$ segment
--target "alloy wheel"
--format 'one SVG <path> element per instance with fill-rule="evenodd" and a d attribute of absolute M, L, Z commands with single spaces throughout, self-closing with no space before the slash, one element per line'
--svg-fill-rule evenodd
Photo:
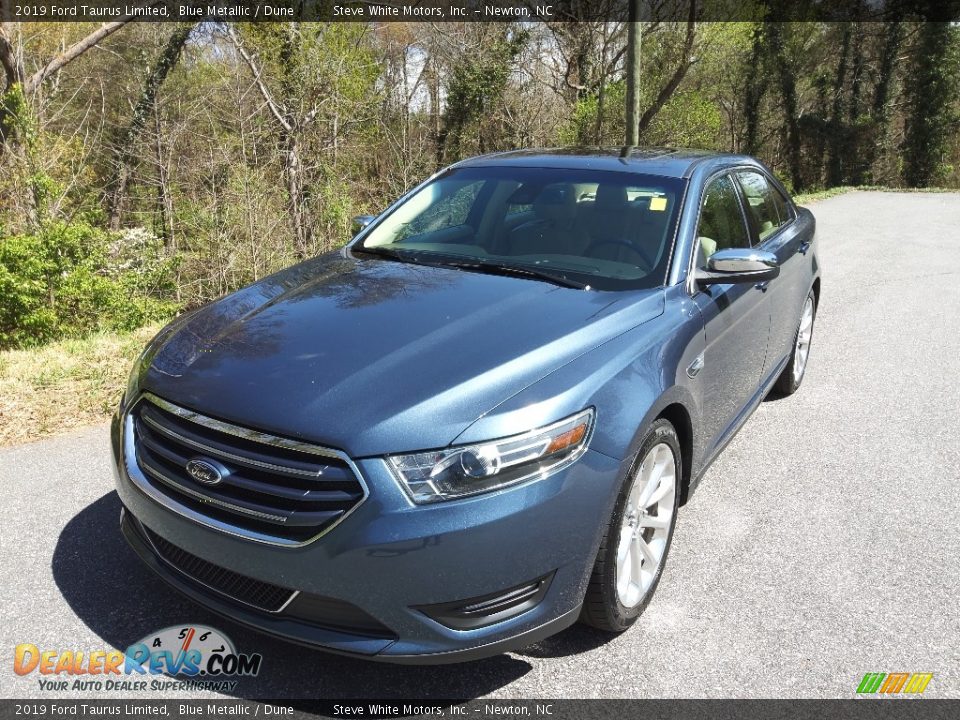
<path fill-rule="evenodd" d="M 806 366 L 810 348 L 814 317 L 814 305 L 813 298 L 808 296 L 804 305 L 796 340 L 794 365 L 793 370 L 795 384 L 799 384 L 803 376 Z"/>
<path fill-rule="evenodd" d="M 636 471 L 623 514 L 617 551 L 616 586 L 618 598 L 624 607 L 632 609 L 641 603 L 653 584 L 666 553 L 673 520 L 677 488 L 676 463 L 673 451 L 669 445 L 660 443 L 651 448 Z"/>

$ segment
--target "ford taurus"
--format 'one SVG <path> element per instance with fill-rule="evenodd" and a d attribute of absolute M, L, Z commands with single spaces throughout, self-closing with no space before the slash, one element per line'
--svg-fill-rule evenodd
<path fill-rule="evenodd" d="M 111 432 L 124 535 L 145 563 L 196 602 L 264 632 L 334 652 L 394 662 L 445 662 L 477 658 L 539 641 L 579 620 L 608 632 L 625 631 L 649 603 L 663 572 L 679 511 L 713 461 L 768 393 L 791 395 L 804 380 L 820 288 L 813 215 L 797 205 L 767 167 L 749 157 L 687 151 L 627 150 L 509 152 L 465 160 L 433 176 L 376 217 L 357 218 L 355 238 L 343 249 L 308 260 L 176 319 L 152 340 L 135 366 Z"/>

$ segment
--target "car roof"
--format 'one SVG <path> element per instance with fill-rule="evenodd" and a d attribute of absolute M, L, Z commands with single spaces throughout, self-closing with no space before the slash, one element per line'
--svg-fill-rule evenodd
<path fill-rule="evenodd" d="M 743 165 L 759 165 L 758 161 L 748 156 L 711 151 L 679 148 L 596 147 L 592 148 L 576 147 L 570 148 L 533 149 L 508 151 L 483 155 L 466 159 L 457 163 L 451 167 L 529 167 L 602 170 L 655 175 L 679 178 L 689 177 L 697 166 L 706 163 L 718 166 Z"/>

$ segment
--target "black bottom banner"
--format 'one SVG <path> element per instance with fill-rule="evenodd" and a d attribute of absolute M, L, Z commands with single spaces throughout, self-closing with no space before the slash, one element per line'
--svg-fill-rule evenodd
<path fill-rule="evenodd" d="M 960 718 L 960 700 L 917 699 L 788 700 L 501 700 L 238 700 L 0 700 L 0 718 L 111 718 L 115 717 L 174 718 L 290 718 L 296 720 L 313 717 L 382 719 L 387 718 L 541 718 L 545 720 L 578 720 L 594 718 L 641 718 L 653 720 L 737 720 L 741 719 L 799 720 L 833 718 L 856 720 L 890 719 L 931 720 Z"/>

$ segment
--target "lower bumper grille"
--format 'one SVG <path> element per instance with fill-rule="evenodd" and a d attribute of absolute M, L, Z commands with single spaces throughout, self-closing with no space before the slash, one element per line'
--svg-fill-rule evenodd
<path fill-rule="evenodd" d="M 147 537 L 159 556 L 171 567 L 198 583 L 231 599 L 264 611 L 275 613 L 283 609 L 297 593 L 292 590 L 244 576 L 204 560 L 174 545 L 148 529 L 144 528 Z"/>
<path fill-rule="evenodd" d="M 359 608 L 345 601 L 293 590 L 245 576 L 200 558 L 174 545 L 136 520 L 130 512 L 125 510 L 122 516 L 122 526 L 124 534 L 141 555 L 150 554 L 156 558 L 154 563 L 173 571 L 184 578 L 191 587 L 202 589 L 205 594 L 213 593 L 232 602 L 285 619 L 340 632 L 373 638 L 396 639 L 396 633 Z"/>

